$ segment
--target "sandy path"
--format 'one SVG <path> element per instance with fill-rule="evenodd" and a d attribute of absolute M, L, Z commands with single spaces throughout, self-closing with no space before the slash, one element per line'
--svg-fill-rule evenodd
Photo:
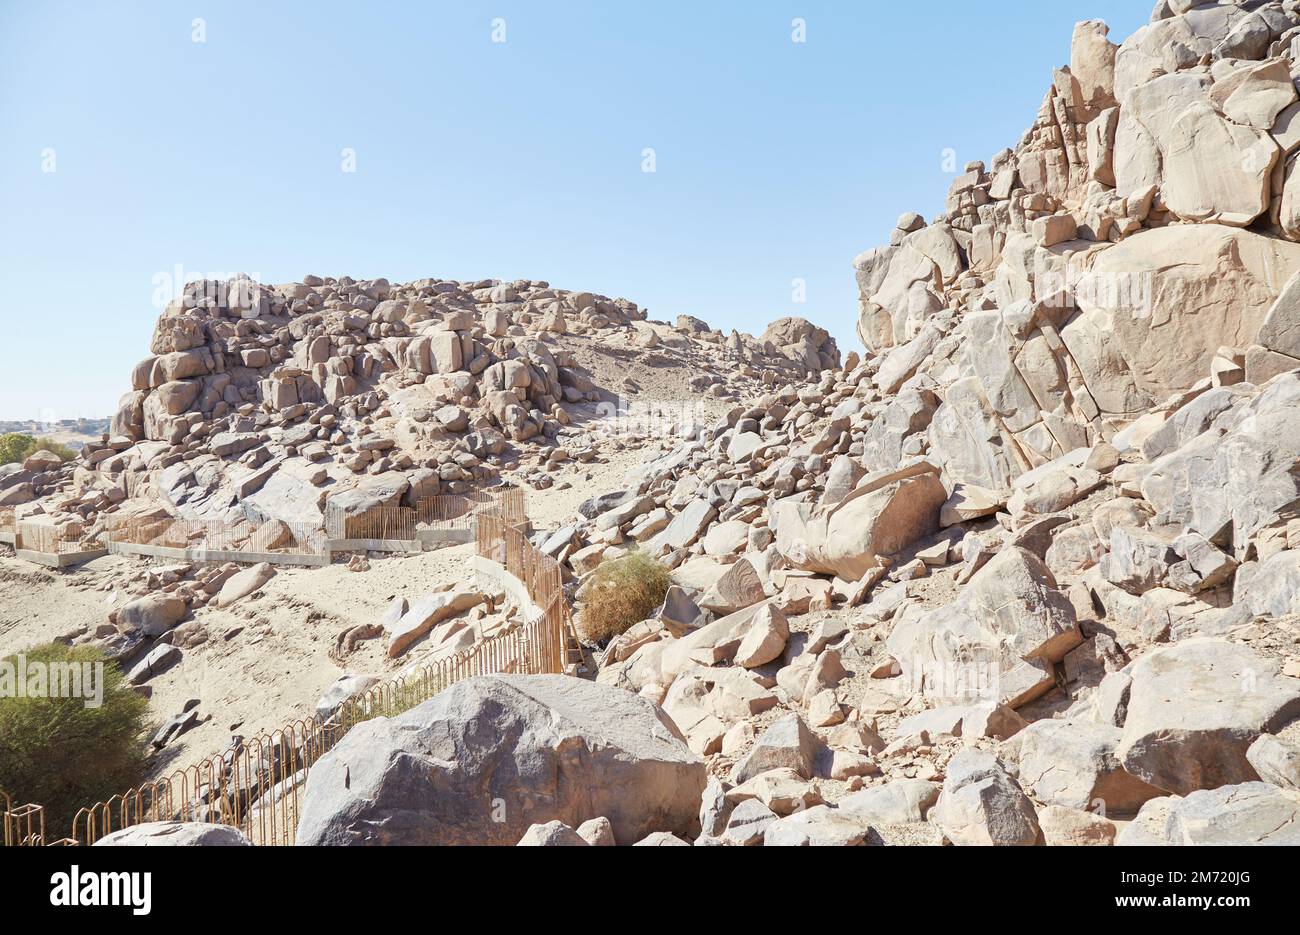
<path fill-rule="evenodd" d="M 396 595 L 412 600 L 441 586 L 472 585 L 471 545 L 410 556 L 371 556 L 369 571 L 351 573 L 343 562 L 316 569 L 281 569 L 261 591 L 230 608 L 202 607 L 193 616 L 206 633 L 206 642 L 183 650 L 182 662 L 150 680 L 152 719 L 159 724 L 181 711 L 189 700 L 199 698 L 202 721 L 156 756 L 152 772 L 158 776 L 222 751 L 234 733 L 248 738 L 274 730 L 295 719 L 310 716 L 323 690 L 345 671 L 388 676 L 421 660 L 420 643 L 396 663 L 384 656 L 383 640 L 363 641 L 344 662 L 331 655 L 338 634 L 351 626 L 376 621 Z M 126 585 L 151 563 L 143 559 L 109 556 L 70 572 L 53 573 L 0 553 L 0 654 L 10 654 L 85 626 L 92 629 L 105 621 L 108 611 L 136 597 Z M 653 440 L 618 449 L 606 439 L 597 462 L 563 462 L 550 472 L 556 484 L 546 491 L 528 490 L 528 512 L 536 529 L 553 529 L 572 520 L 580 503 L 593 495 L 623 488 L 627 472 L 666 447 Z M 724 410 L 726 404 L 711 399 L 711 414 Z"/>

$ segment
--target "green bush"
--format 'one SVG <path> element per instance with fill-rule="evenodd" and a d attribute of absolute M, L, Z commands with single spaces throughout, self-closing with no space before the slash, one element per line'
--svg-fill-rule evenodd
<path fill-rule="evenodd" d="M 21 463 L 38 450 L 47 450 L 59 456 L 61 460 L 68 461 L 76 457 L 76 452 L 63 444 L 48 438 L 38 438 L 20 433 L 9 433 L 0 436 L 0 465 L 11 463 Z"/>
<path fill-rule="evenodd" d="M 603 561 L 593 574 L 580 615 L 580 628 L 584 637 L 601 645 L 650 616 L 662 602 L 670 583 L 669 570 L 653 558 L 637 550 L 615 559 Z"/>
<path fill-rule="evenodd" d="M 28 677 L 21 692 L 17 685 L 23 670 L 16 655 L 0 659 L 0 787 L 11 796 L 14 805 L 32 803 L 44 806 L 47 839 L 55 839 L 70 833 L 73 817 L 79 809 L 138 785 L 145 777 L 147 701 L 126 683 L 119 667 L 94 648 L 48 644 L 22 652 Z M 102 677 L 97 677 L 99 706 L 86 706 L 91 682 L 84 682 L 82 697 L 54 697 L 56 692 L 48 687 L 40 697 L 26 697 L 33 692 L 33 665 L 40 662 L 49 673 L 51 663 L 75 663 L 96 671 L 96 664 L 102 664 Z"/>

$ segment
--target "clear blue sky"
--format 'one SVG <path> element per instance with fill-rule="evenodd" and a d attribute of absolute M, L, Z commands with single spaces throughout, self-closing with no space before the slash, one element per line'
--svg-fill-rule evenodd
<path fill-rule="evenodd" d="M 718 327 L 758 333 L 774 317 L 797 313 L 831 329 L 845 350 L 855 346 L 853 256 L 885 239 L 900 211 L 940 211 L 948 185 L 941 154 L 951 147 L 960 165 L 1015 144 L 1034 116 L 1055 66 L 1066 64 L 1075 20 L 1105 18 L 1117 42 L 1147 20 L 1151 0 L 1016 0 L 1004 3 L 770 2 L 333 2 L 0 2 L 0 254 L 3 361 L 0 418 L 106 416 L 129 385 L 129 369 L 147 353 L 160 275 L 246 271 L 274 283 L 313 273 L 359 277 L 531 278 L 636 300 L 658 319 L 693 313 Z M 806 20 L 806 43 L 791 42 L 793 18 Z M 794 278 L 806 280 L 806 303 L 791 301 Z M 505 42 L 492 42 L 493 18 L 505 19 Z M 355 150 L 355 172 L 342 172 L 343 149 Z M 655 173 L 641 171 L 645 148 L 655 150 Z M 192 41 L 195 18 L 204 20 L 205 42 Z"/>

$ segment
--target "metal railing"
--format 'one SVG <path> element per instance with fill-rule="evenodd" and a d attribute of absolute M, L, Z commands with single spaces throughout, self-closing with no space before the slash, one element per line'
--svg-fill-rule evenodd
<path fill-rule="evenodd" d="M 79 525 L 60 526 L 34 521 L 18 521 L 15 526 L 15 547 L 19 549 L 50 554 L 70 553 L 98 547 L 98 543 L 83 541 L 84 533 Z"/>
<path fill-rule="evenodd" d="M 393 716 L 429 698 L 456 682 L 479 675 L 564 673 L 565 637 L 571 626 L 560 565 L 538 551 L 518 529 L 517 514 L 475 500 L 475 541 L 477 554 L 500 564 L 523 584 L 538 612 L 459 652 L 425 664 L 412 673 L 386 681 L 348 699 L 327 718 L 318 716 L 294 721 L 283 728 L 239 743 L 190 767 L 79 810 L 73 819 L 70 837 L 47 843 L 42 808 L 32 805 L 12 807 L 7 795 L 2 801 L 6 846 L 57 843 L 92 844 L 109 833 L 144 822 L 167 820 L 214 822 L 239 828 L 257 845 L 293 844 L 300 812 L 302 788 L 313 765 L 355 725 L 376 716 Z M 513 509 L 523 503 L 521 498 L 509 504 Z"/>
<path fill-rule="evenodd" d="M 325 526 L 328 537 L 333 540 L 414 540 L 419 526 L 441 529 L 471 529 L 477 517 L 486 513 L 503 517 L 514 526 L 528 521 L 523 488 L 502 488 L 498 490 L 480 491 L 465 494 L 439 495 L 420 499 L 414 507 L 373 507 L 361 513 L 350 513 L 333 506 L 326 507 Z"/>
<path fill-rule="evenodd" d="M 105 538 L 110 542 L 191 550 L 262 553 L 301 554 L 322 554 L 325 549 L 324 537 L 316 524 L 290 523 L 273 520 L 257 523 L 246 520 L 233 522 L 187 520 L 171 517 L 144 517 L 117 524 L 105 533 Z"/>

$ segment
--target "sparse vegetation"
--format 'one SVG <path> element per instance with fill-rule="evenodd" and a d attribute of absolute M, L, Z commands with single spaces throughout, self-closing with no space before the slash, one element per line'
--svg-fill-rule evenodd
<path fill-rule="evenodd" d="M 430 674 L 422 677 L 418 675 L 399 685 L 395 684 L 382 691 L 379 686 L 349 703 L 345 703 L 337 716 L 341 728 L 345 732 L 361 722 L 380 717 L 395 717 L 415 707 L 442 691 L 447 685 L 440 675 Z M 363 698 L 368 695 L 372 699 L 369 704 L 363 703 Z"/>
<path fill-rule="evenodd" d="M 120 669 L 96 648 L 46 644 L 0 660 L 0 787 L 12 797 L 14 805 L 31 802 L 44 806 L 47 840 L 69 834 L 73 817 L 79 809 L 138 785 L 145 777 L 147 701 L 127 684 Z M 58 667 L 68 672 L 72 663 L 83 673 L 103 673 L 80 681 L 78 692 L 66 691 L 76 681 L 55 676 Z"/>
<path fill-rule="evenodd" d="M 595 572 L 579 620 L 582 635 L 593 642 L 603 644 L 649 616 L 662 602 L 670 582 L 668 569 L 649 555 L 637 550 L 618 558 L 601 562 Z"/>
<path fill-rule="evenodd" d="M 11 463 L 20 463 L 38 450 L 47 450 L 56 455 L 64 462 L 76 458 L 76 452 L 67 446 L 48 438 L 40 438 L 21 433 L 9 433 L 0 436 L 0 465 Z"/>

